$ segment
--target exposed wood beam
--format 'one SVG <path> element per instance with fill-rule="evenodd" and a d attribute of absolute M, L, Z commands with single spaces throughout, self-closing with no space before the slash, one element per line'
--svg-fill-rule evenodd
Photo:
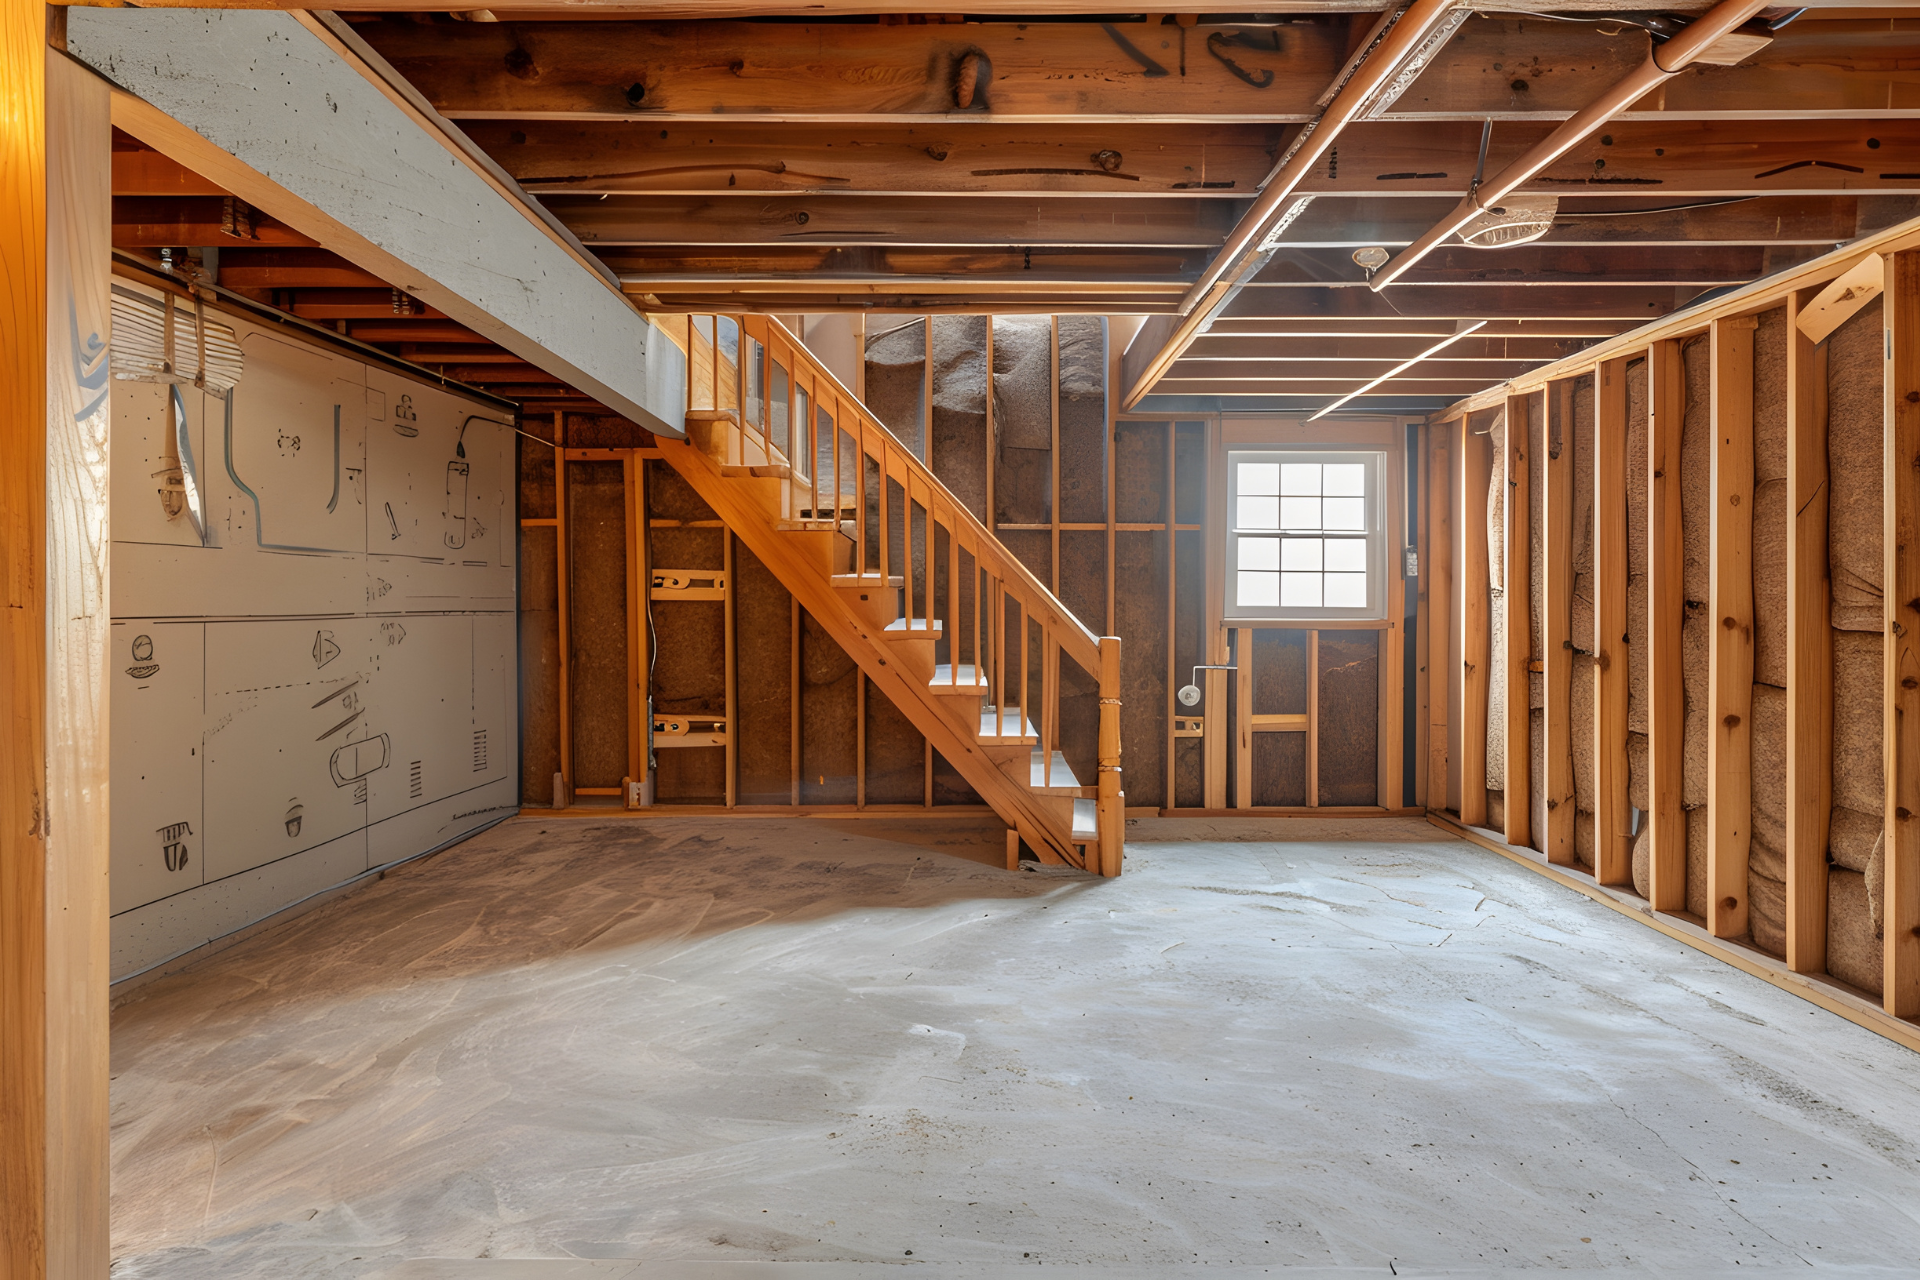
<path fill-rule="evenodd" d="M 1665 203 L 1677 196 L 1693 198 L 1752 195 L 1920 193 L 1920 176 L 1920 164 L 1920 118 L 1869 121 L 1787 120 L 1764 124 L 1740 121 L 1611 121 L 1520 184 L 1519 191 L 1561 195 L 1629 194 Z M 1303 185 L 1303 190 L 1400 198 L 1465 194 L 1475 172 L 1481 131 L 1479 123 L 1446 121 L 1411 123 L 1371 121 L 1349 128 L 1333 173 L 1323 162 Z M 1493 129 L 1486 171 L 1495 176 L 1554 132 L 1550 124 L 1522 122 Z"/>
<path fill-rule="evenodd" d="M 1306 362 L 1397 361 L 1419 354 L 1447 332 L 1437 332 L 1416 337 L 1403 335 L 1347 335 L 1302 337 L 1278 342 L 1262 338 L 1204 335 L 1189 351 L 1176 368 L 1183 369 L 1201 366 L 1243 367 L 1282 366 Z M 1455 343 L 1447 349 L 1446 359 L 1508 361 L 1527 363 L 1563 358 L 1581 349 L 1586 343 L 1579 339 L 1535 337 L 1484 337 L 1484 330 Z"/>
<path fill-rule="evenodd" d="M 379 288 L 299 288 L 286 298 L 286 308 L 301 318 L 327 320 L 351 319 L 399 320 L 393 309 L 393 289 L 384 286 Z M 418 320 L 447 321 L 444 313 L 416 301 L 412 318 Z"/>
<path fill-rule="evenodd" d="M 223 249 L 220 276 L 221 283 L 235 289 L 379 288 L 388 290 L 389 309 L 391 294 L 386 282 L 372 272 L 354 265 L 330 250 L 318 248 L 256 249 Z"/>
<path fill-rule="evenodd" d="M 1242 288 L 1222 311 L 1229 317 L 1362 317 L 1512 319 L 1555 318 L 1652 320 L 1680 307 L 1698 291 L 1689 287 L 1550 284 L 1504 288 L 1418 284 L 1394 289 L 1392 304 L 1366 288 L 1336 287 Z"/>
<path fill-rule="evenodd" d="M 1197 337 L 1196 344 L 1241 338 L 1291 338 L 1330 339 L 1336 337 L 1386 338 L 1390 337 L 1433 338 L 1453 332 L 1452 320 L 1418 318 L 1392 314 L 1368 318 L 1335 316 L 1299 319 L 1223 316 L 1215 319 L 1208 330 Z M 1623 333 L 1634 327 L 1631 321 L 1597 318 L 1494 319 L 1472 336 L 1475 341 L 1498 337 L 1603 339 Z"/>
<path fill-rule="evenodd" d="M 1710 286 L 1751 280 L 1767 269 L 1766 251 L 1752 246 L 1567 246 L 1532 244 L 1492 250 L 1449 244 L 1433 251 L 1399 284 L 1526 285 L 1585 283 L 1616 285 L 1665 283 Z M 1330 284 L 1340 282 L 1366 287 L 1367 275 L 1342 249 L 1280 249 L 1275 252 L 1250 285 Z"/>
<path fill-rule="evenodd" d="M 1316 113 L 1315 98 L 1346 59 L 1349 18 L 1311 17 L 1275 25 L 1196 25 L 976 22 L 959 25 L 774 24 L 747 22 L 612 22 L 420 23 L 407 18 L 363 25 L 359 30 L 449 118 L 669 120 L 742 113 L 773 122 L 914 120 L 955 115 L 994 119 L 1306 121 Z M 1772 44 L 1737 67 L 1706 67 L 1633 106 L 1631 115 L 1694 116 L 1740 114 L 1765 120 L 1807 114 L 1894 114 L 1920 103 L 1920 32 L 1869 19 L 1823 20 L 1811 14 L 1777 34 Z M 1645 58 L 1648 37 L 1641 30 L 1510 17 L 1476 17 L 1438 54 L 1385 118 L 1561 119 L 1576 111 Z M 992 76 L 963 110 L 955 94 L 959 66 L 969 54 L 984 59 Z"/>
<path fill-rule="evenodd" d="M 1129 281 L 1166 284 L 1190 281 L 1204 261 L 1204 250 L 1158 250 L 1107 248 L 1026 249 L 1017 247 L 937 248 L 889 246 L 834 247 L 799 245 L 708 251 L 697 247 L 608 250 L 603 259 L 624 278 L 723 277 L 747 281 L 803 275 L 813 280 L 961 276 L 974 280 L 996 279 L 1010 283 L 1084 279 L 1118 284 Z"/>
<path fill-rule="evenodd" d="M 181 198 L 116 196 L 113 201 L 113 243 L 120 247 L 183 246 L 212 246 L 231 247 L 248 245 L 313 246 L 316 241 L 229 196 L 198 196 Z"/>
<path fill-rule="evenodd" d="M 702 245 L 995 245 L 999 246 L 1102 245 L 1173 248 L 1218 247 L 1238 213 L 1242 201 L 1161 196 L 1143 200 L 1115 193 L 1099 201 L 1048 196 L 905 197 L 871 196 L 849 198 L 833 193 L 740 200 L 723 194 L 688 196 L 623 195 L 606 198 L 547 194 L 542 200 L 587 244 L 597 250 L 640 245 L 681 245 L 692 237 Z"/>
<path fill-rule="evenodd" d="M 115 79 L 114 124 L 346 258 L 376 282 L 398 286 L 643 424 L 677 435 L 674 386 L 685 359 L 607 279 L 597 261 L 421 104 L 360 53 L 326 18 L 273 12 L 72 9 L 66 18 L 70 54 Z M 267 95 L 235 80 L 234 67 L 248 67 L 247 80 L 279 86 Z M 672 423 L 651 411 L 649 403 L 675 415 Z"/>
<path fill-rule="evenodd" d="M 1335 377 L 1282 383 L 1278 382 L 1255 383 L 1181 378 L 1175 374 L 1156 384 L 1155 394 L 1169 396 L 1198 396 L 1259 398 L 1344 395 L 1365 384 L 1368 379 Z M 1395 380 L 1371 392 L 1374 397 L 1414 396 L 1441 396 L 1457 400 L 1499 382 L 1500 378 L 1430 378 L 1422 376 L 1426 365 L 1423 361 L 1407 378 Z M 1362 405 L 1367 397 L 1358 397 L 1353 403 Z"/>
<path fill-rule="evenodd" d="M 1218 361 L 1186 357 L 1176 363 L 1161 385 L 1199 380 L 1251 388 L 1266 386 L 1282 391 L 1284 382 L 1349 380 L 1356 385 L 1380 376 L 1421 353 L 1417 350 L 1395 358 L 1328 360 L 1306 360 L 1260 364 L 1238 361 Z M 1467 359 L 1454 358 L 1454 347 L 1450 345 L 1443 353 L 1421 361 L 1413 375 L 1429 381 L 1461 381 L 1484 387 L 1519 375 L 1549 361 L 1545 356 L 1535 360 Z"/>
<path fill-rule="evenodd" d="M 1886 205 L 1884 226 L 1920 214 L 1920 189 L 1909 196 L 1857 196 L 1847 193 L 1753 197 L 1702 205 L 1658 193 L 1601 199 L 1589 195 L 1563 196 L 1555 225 L 1536 246 L 1628 243 L 1647 245 L 1806 245 L 1826 249 L 1863 232 L 1863 215 L 1878 217 Z M 1376 245 L 1392 249 L 1409 244 L 1450 209 L 1452 202 L 1443 195 L 1428 199 L 1400 197 L 1321 196 L 1280 237 L 1281 247 L 1350 249 Z"/>
<path fill-rule="evenodd" d="M 973 193 L 1048 192 L 1101 196 L 1248 196 L 1270 172 L 1286 131 L 1283 126 L 1259 124 L 1137 125 L 955 123 L 769 126 L 754 120 L 709 120 L 644 126 L 588 122 L 468 122 L 468 135 L 530 192 L 584 195 L 629 192 L 758 196 L 771 192 Z"/>
<path fill-rule="evenodd" d="M 375 343 L 414 342 L 420 343 L 492 345 L 489 340 L 461 326 L 442 321 L 409 320 L 393 317 L 391 323 L 377 322 L 351 324 L 348 331 L 350 336 L 360 341 Z"/>

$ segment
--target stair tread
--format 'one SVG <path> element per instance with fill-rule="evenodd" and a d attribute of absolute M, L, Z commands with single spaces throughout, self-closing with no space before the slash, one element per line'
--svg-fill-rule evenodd
<path fill-rule="evenodd" d="M 1003 709 L 983 707 L 979 735 L 983 739 L 1005 739 L 1037 741 L 1037 730 L 1030 720 L 1025 719 L 1022 707 L 1011 707 Z"/>
<path fill-rule="evenodd" d="M 985 693 L 988 687 L 983 674 L 971 663 L 959 664 L 957 674 L 952 664 L 940 663 L 935 666 L 934 673 L 929 683 L 930 690 L 936 693 L 956 693 L 966 696 L 979 696 Z"/>
<path fill-rule="evenodd" d="M 1079 789 L 1086 785 L 1077 779 L 1068 765 L 1062 751 L 1051 752 L 1052 765 L 1050 782 L 1046 768 L 1048 753 L 1036 749 L 1029 756 L 1030 776 L 1030 787 L 1037 789 Z"/>
<path fill-rule="evenodd" d="M 899 575 L 891 575 L 884 580 L 884 586 L 880 576 L 876 574 L 834 574 L 832 578 L 832 586 L 841 589 L 897 589 L 904 586 L 904 578 Z"/>
<path fill-rule="evenodd" d="M 895 639 L 910 635 L 915 638 L 942 635 L 944 622 L 940 619 L 917 618 L 911 619 L 900 618 L 893 621 L 883 629 Z"/>
<path fill-rule="evenodd" d="M 790 467 L 785 464 L 726 464 L 721 467 L 721 475 L 733 478 L 746 477 L 784 479 L 790 478 Z"/>

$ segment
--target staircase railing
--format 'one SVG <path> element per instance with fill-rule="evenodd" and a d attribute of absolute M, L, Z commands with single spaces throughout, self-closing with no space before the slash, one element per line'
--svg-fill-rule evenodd
<path fill-rule="evenodd" d="M 934 683 L 977 690 L 989 708 L 980 721 L 982 741 L 1037 741 L 1031 786 L 1055 793 L 1077 759 L 1097 769 L 1095 792 L 1098 858 L 1086 857 L 1086 868 L 1112 875 L 1119 872 L 1124 818 L 1120 765 L 1120 639 L 1095 636 L 979 518 L 785 327 L 771 315 L 654 317 L 686 347 L 689 358 L 687 407 L 690 419 L 708 419 L 703 445 L 723 467 L 784 479 L 784 528 L 840 532 L 852 541 L 842 585 L 900 591 L 897 628 L 938 642 Z M 1097 695 L 1098 717 L 1083 714 L 1087 695 Z"/>

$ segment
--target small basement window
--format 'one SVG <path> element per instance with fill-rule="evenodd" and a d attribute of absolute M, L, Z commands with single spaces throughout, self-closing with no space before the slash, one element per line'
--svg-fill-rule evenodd
<path fill-rule="evenodd" d="M 1381 485 L 1383 455 L 1373 451 L 1235 451 L 1228 453 L 1228 499 L 1226 617 L 1233 619 L 1286 620 L 1381 619 L 1386 613 L 1386 551 Z"/>

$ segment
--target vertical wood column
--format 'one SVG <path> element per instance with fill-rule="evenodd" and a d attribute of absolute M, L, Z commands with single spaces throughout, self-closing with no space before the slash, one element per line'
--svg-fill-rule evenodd
<path fill-rule="evenodd" d="M 1649 350 L 1648 558 L 1648 696 L 1650 897 L 1654 910 L 1683 912 L 1686 901 L 1686 826 L 1682 803 L 1685 711 L 1681 640 L 1684 611 L 1684 549 L 1681 480 L 1682 437 L 1685 405 L 1685 385 L 1680 342 L 1664 339 Z"/>
<path fill-rule="evenodd" d="M 1595 791 L 1595 877 L 1603 885 L 1631 883 L 1631 858 L 1627 828 L 1628 790 L 1626 747 L 1630 675 L 1627 630 L 1626 454 L 1627 450 L 1626 359 L 1602 362 L 1596 376 L 1597 408 L 1593 467 L 1595 528 L 1594 567 Z"/>
<path fill-rule="evenodd" d="M 1235 787 L 1234 807 L 1241 810 L 1252 808 L 1252 680 L 1253 629 L 1237 627 L 1234 632 L 1235 671 L 1231 673 L 1234 682 L 1235 702 L 1234 766 Z"/>
<path fill-rule="evenodd" d="M 1227 629 L 1221 624 L 1224 612 L 1226 495 L 1228 491 L 1225 460 L 1220 424 L 1216 421 L 1206 424 L 1207 481 L 1204 508 L 1205 611 L 1202 632 L 1204 663 L 1225 665 L 1227 658 Z M 1203 694 L 1204 808 L 1225 809 L 1228 777 L 1227 689 L 1224 671 L 1203 671 Z"/>
<path fill-rule="evenodd" d="M 1573 472 L 1571 379 L 1550 385 L 1543 500 L 1543 598 L 1542 639 L 1545 794 L 1547 827 L 1540 848 L 1552 865 L 1573 865 L 1576 861 L 1574 837 L 1576 802 L 1573 777 L 1571 700 L 1573 653 L 1571 633 Z"/>
<path fill-rule="evenodd" d="M 636 786 L 646 777 L 650 719 L 646 673 L 650 670 L 649 635 L 646 620 L 650 606 L 650 573 L 644 557 L 647 544 L 647 510 L 644 493 L 645 461 L 632 450 L 622 450 L 627 538 L 628 763 L 622 798 L 622 808 L 637 808 Z"/>
<path fill-rule="evenodd" d="M 1900 1018 L 1920 1016 L 1920 786 L 1920 255 L 1910 250 L 1890 256 L 1885 306 L 1886 326 L 1884 501 L 1884 572 L 1886 611 L 1884 756 L 1886 795 L 1884 943 L 1884 1007 Z"/>
<path fill-rule="evenodd" d="M 1470 415 L 1463 415 L 1458 425 L 1459 457 L 1455 510 L 1459 515 L 1461 617 L 1458 634 L 1461 687 L 1460 820 L 1468 826 L 1484 827 L 1487 820 L 1486 765 L 1489 674 L 1489 576 L 1486 499 L 1490 460 L 1488 440 L 1472 432 Z"/>
<path fill-rule="evenodd" d="M 1799 312 L 1819 290 L 1804 290 L 1790 300 L 1787 317 L 1787 505 L 1789 513 L 1787 560 L 1787 636 L 1789 660 L 1787 699 L 1786 960 L 1794 972 L 1817 973 L 1825 971 L 1828 892 L 1827 852 L 1831 801 L 1832 656 L 1828 546 L 1828 475 L 1825 349 L 1812 342 L 1798 327 Z"/>
<path fill-rule="evenodd" d="M 1506 687 L 1504 839 L 1511 846 L 1531 846 L 1531 788 L 1530 673 L 1532 656 L 1531 599 L 1530 498 L 1528 460 L 1530 436 L 1529 403 L 1526 395 L 1511 395 L 1506 400 L 1506 427 L 1502 466 L 1506 494 L 1503 539 L 1505 630 L 1505 653 L 1495 656 Z"/>
<path fill-rule="evenodd" d="M 17 0 L 0 0 L 0 202 L 0 394 L 0 552 L 5 558 L 7 606 L 0 624 L 0 818 L 0 1246 L 0 1274 L 34 1280 L 47 1276 L 53 1130 L 47 1076 L 52 1027 L 46 998 L 50 951 L 63 944 L 49 929 L 46 843 L 43 821 L 46 734 L 45 451 L 47 349 L 44 9 Z"/>
<path fill-rule="evenodd" d="M 1428 807 L 1436 811 L 1449 809 L 1450 790 L 1449 707 L 1457 671 L 1457 655 L 1452 642 L 1452 466 L 1458 432 L 1451 423 L 1429 427 L 1428 503 L 1429 561 L 1421 566 L 1427 578 L 1426 621 L 1429 651 Z"/>
<path fill-rule="evenodd" d="M 559 749 L 561 783 L 552 802 L 556 810 L 570 805 L 573 778 L 570 673 L 572 659 L 571 640 L 570 526 L 567 509 L 567 480 L 569 469 L 565 449 L 565 412 L 556 410 L 554 414 L 555 494 L 556 615 L 558 660 L 557 680 Z"/>
<path fill-rule="evenodd" d="M 106 454 L 110 127 L 107 84 L 73 64 L 46 59 L 47 9 L 6 0 L 0 4 L 0 332 L 0 532 L 8 604 L 0 630 L 0 867 L 0 1274 L 25 1280 L 104 1276 L 108 1268 L 107 765 L 108 491 L 99 463 Z"/>
<path fill-rule="evenodd" d="M 1708 862 L 1709 931 L 1720 937 L 1736 937 L 1748 932 L 1747 868 L 1751 833 L 1751 710 L 1753 667 L 1752 588 L 1752 408 L 1754 320 L 1749 316 L 1715 320 L 1711 327 L 1712 516 L 1709 615 L 1713 623 L 1709 676 L 1712 705 L 1709 739 Z"/>
<path fill-rule="evenodd" d="M 1404 803 L 1406 690 L 1405 685 L 1406 604 L 1407 581 L 1404 570 L 1409 483 L 1404 428 L 1395 423 L 1397 439 L 1386 460 L 1387 491 L 1394 496 L 1387 512 L 1386 533 L 1391 563 L 1387 577 L 1388 603 L 1388 628 L 1379 636 L 1380 702 L 1382 725 L 1377 772 L 1376 801 L 1386 809 L 1399 809 Z"/>
<path fill-rule="evenodd" d="M 1414 802 L 1417 806 L 1434 807 L 1429 789 L 1432 691 L 1429 589 L 1432 575 L 1430 494 L 1432 483 L 1429 471 L 1432 454 L 1428 427 L 1419 428 L 1417 452 L 1408 462 L 1415 476 L 1414 489 L 1417 502 L 1414 538 L 1417 556 L 1415 650 L 1416 657 L 1415 698 Z"/>

